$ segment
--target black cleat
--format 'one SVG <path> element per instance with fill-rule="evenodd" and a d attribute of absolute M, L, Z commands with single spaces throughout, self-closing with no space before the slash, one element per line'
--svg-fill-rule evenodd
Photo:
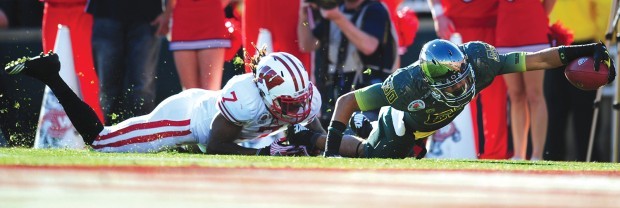
<path fill-rule="evenodd" d="M 32 57 L 23 57 L 13 61 L 7 64 L 4 69 L 7 73 L 11 75 L 20 74 L 24 74 L 41 80 L 52 76 L 57 75 L 60 69 L 60 64 L 58 54 L 51 52 L 46 53 L 42 53 L 38 56 Z"/>

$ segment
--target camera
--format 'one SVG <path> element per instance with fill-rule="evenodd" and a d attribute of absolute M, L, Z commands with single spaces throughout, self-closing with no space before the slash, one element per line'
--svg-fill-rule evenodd
<path fill-rule="evenodd" d="M 344 1 L 342 0 L 305 0 L 305 2 L 309 3 L 313 3 L 323 9 L 332 9 L 336 7 L 342 3 Z"/>

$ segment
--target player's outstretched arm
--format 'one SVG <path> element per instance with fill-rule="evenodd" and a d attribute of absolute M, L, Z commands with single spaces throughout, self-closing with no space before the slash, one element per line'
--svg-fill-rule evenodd
<path fill-rule="evenodd" d="M 287 139 L 291 144 L 298 145 L 302 145 L 307 147 L 312 151 L 315 147 L 320 150 L 323 150 L 326 145 L 326 139 L 327 135 L 324 133 L 320 133 L 304 127 L 298 124 L 289 127 L 287 131 Z M 340 155 L 344 157 L 363 157 L 364 155 L 363 139 L 356 137 L 352 135 L 343 135 L 341 144 L 339 150 Z"/>
<path fill-rule="evenodd" d="M 246 155 L 261 155 L 284 156 L 307 156 L 308 154 L 305 147 L 299 147 L 281 144 L 277 141 L 268 146 L 260 149 L 248 148 L 240 146 L 235 142 L 239 137 L 242 129 L 243 128 L 224 118 L 220 113 L 214 119 L 210 133 L 210 139 L 207 145 L 207 154 L 223 154 Z"/>
<path fill-rule="evenodd" d="M 562 46 L 545 49 L 537 52 L 526 54 L 526 66 L 527 70 L 533 70 L 550 69 L 569 64 L 571 62 L 582 57 L 593 57 L 595 62 L 605 64 L 609 70 L 608 83 L 612 83 L 615 78 L 616 73 L 614 64 L 605 45 L 602 42 L 589 44 L 568 46 Z M 599 64 L 594 64 L 594 70 L 599 70 Z"/>
<path fill-rule="evenodd" d="M 554 48 L 549 48 L 545 49 L 535 52 L 526 54 L 526 67 L 525 67 L 527 71 L 539 70 L 550 69 L 556 68 L 564 65 L 561 61 L 557 47 L 552 47 Z"/>
<path fill-rule="evenodd" d="M 346 128 L 346 124 L 350 118 L 351 114 L 356 111 L 360 109 L 358 105 L 357 101 L 355 97 L 355 90 L 342 96 L 337 99 L 330 125 L 328 128 L 327 140 L 325 143 L 325 157 L 339 156 L 339 151 L 342 140 L 343 134 Z"/>

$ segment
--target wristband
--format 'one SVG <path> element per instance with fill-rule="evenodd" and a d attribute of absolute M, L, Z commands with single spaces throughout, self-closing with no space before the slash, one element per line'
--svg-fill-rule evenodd
<path fill-rule="evenodd" d="M 596 49 L 598 43 L 593 43 L 591 44 L 579 45 L 565 46 L 561 46 L 558 48 L 558 52 L 560 57 L 561 62 L 565 65 L 570 63 L 573 60 L 583 57 L 587 56 L 591 56 L 595 53 Z"/>
<path fill-rule="evenodd" d="M 335 154 L 339 152 L 339 150 L 342 139 L 344 133 L 343 133 L 346 129 L 346 125 L 339 121 L 334 121 L 333 120 L 328 128 L 328 132 L 325 150 L 327 152 Z"/>

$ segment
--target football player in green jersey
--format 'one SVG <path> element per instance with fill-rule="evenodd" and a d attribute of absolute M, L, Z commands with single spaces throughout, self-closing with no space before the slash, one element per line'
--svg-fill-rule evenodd
<path fill-rule="evenodd" d="M 346 94 L 338 98 L 327 135 L 311 134 L 303 128 L 290 129 L 288 135 L 290 143 L 314 144 L 324 148 L 326 157 L 337 157 L 341 155 L 349 157 L 388 158 L 404 158 L 410 156 L 423 157 L 423 155 L 412 155 L 413 148 L 420 139 L 425 139 L 437 130 L 450 123 L 478 93 L 490 84 L 496 76 L 509 73 L 516 73 L 532 70 L 552 69 L 569 63 L 573 60 L 587 56 L 594 57 L 596 62 L 606 64 L 610 70 L 608 79 L 611 83 L 615 78 L 615 69 L 605 45 L 601 43 L 582 45 L 553 47 L 532 53 L 516 52 L 499 55 L 493 46 L 483 42 L 469 42 L 458 46 L 446 40 L 432 40 L 423 46 L 419 60 L 408 66 L 397 70 L 382 83 L 369 86 Z M 343 133 L 346 128 L 346 123 L 354 112 L 371 110 L 381 108 L 377 123 L 368 136 L 362 139 L 346 135 L 343 141 Z M 595 63 L 595 71 L 599 68 Z"/>

